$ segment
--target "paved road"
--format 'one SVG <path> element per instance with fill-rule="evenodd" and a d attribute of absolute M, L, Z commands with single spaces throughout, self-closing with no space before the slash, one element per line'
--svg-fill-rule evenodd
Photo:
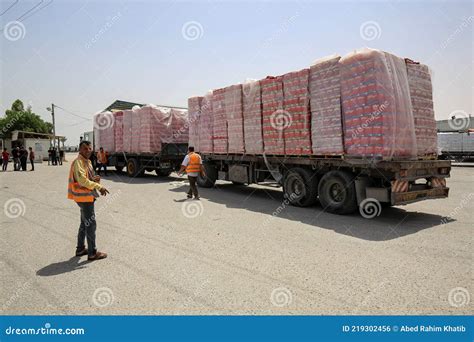
<path fill-rule="evenodd" d="M 111 175 L 102 181 L 111 191 L 111 197 L 97 201 L 98 247 L 110 254 L 107 260 L 88 263 L 85 257 L 73 258 L 79 215 L 77 204 L 66 199 L 66 181 L 69 164 L 61 166 L 37 165 L 35 172 L 8 172 L 0 174 L 0 203 L 4 209 L 1 213 L 0 248 L 0 313 L 7 314 L 460 314 L 473 313 L 473 253 L 472 238 L 474 199 L 473 168 L 454 168 L 450 179 L 451 197 L 445 200 L 427 201 L 403 207 L 386 209 L 378 219 L 366 220 L 357 215 L 337 216 L 323 212 L 320 207 L 298 208 L 285 206 L 280 189 L 255 186 L 247 187 L 222 183 L 215 189 L 201 189 L 202 201 L 183 201 L 186 185 L 181 177 L 162 179 L 150 174 L 143 178 L 131 179 L 123 175 Z"/>

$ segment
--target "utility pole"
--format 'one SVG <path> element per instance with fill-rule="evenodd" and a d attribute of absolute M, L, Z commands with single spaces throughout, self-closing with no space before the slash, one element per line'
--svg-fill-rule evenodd
<path fill-rule="evenodd" d="M 47 110 L 51 112 L 52 117 L 53 131 L 53 148 L 55 148 L 56 141 L 55 124 L 55 119 L 54 110 L 55 106 L 53 102 L 50 108 L 48 106 Z"/>

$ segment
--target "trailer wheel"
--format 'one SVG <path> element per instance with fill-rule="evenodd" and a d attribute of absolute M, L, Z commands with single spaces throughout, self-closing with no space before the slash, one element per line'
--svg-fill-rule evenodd
<path fill-rule="evenodd" d="M 318 180 L 315 174 L 306 169 L 300 168 L 291 168 L 286 174 L 283 181 L 283 186 L 284 196 L 292 205 L 304 207 L 309 206 L 315 203 L 317 199 Z"/>
<path fill-rule="evenodd" d="M 115 170 L 118 172 L 122 172 L 124 167 L 122 166 L 115 165 Z"/>
<path fill-rule="evenodd" d="M 330 171 L 321 178 L 318 189 L 320 203 L 325 211 L 337 214 L 350 214 L 357 210 L 357 205 L 355 185 L 353 178 L 354 178 L 350 173 L 343 171 Z"/>
<path fill-rule="evenodd" d="M 139 163 L 136 159 L 132 158 L 129 158 L 127 162 L 127 175 L 130 177 L 135 177 L 140 176 L 144 174 L 144 170 L 140 167 Z"/>
<path fill-rule="evenodd" d="M 214 165 L 204 162 L 203 165 L 206 175 L 206 177 L 202 177 L 201 175 L 198 176 L 197 183 L 200 187 L 206 188 L 210 188 L 213 187 L 217 179 L 217 169 Z"/>

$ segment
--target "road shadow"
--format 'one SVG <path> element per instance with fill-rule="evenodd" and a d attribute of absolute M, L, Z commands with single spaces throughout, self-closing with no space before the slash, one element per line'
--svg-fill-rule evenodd
<path fill-rule="evenodd" d="M 379 216 L 373 219 L 365 219 L 357 213 L 349 215 L 338 215 L 325 212 L 319 203 L 314 206 L 303 208 L 291 206 L 284 200 L 283 193 L 280 188 L 255 186 L 235 185 L 230 183 L 218 182 L 214 188 L 199 188 L 200 195 L 202 200 L 222 204 L 229 208 L 246 210 L 263 214 L 267 216 L 263 223 L 267 227 L 272 227 L 278 220 L 285 219 L 292 221 L 298 221 L 304 224 L 310 225 L 317 229 L 323 228 L 332 230 L 336 233 L 370 241 L 385 241 L 395 239 L 430 228 L 445 229 L 445 225 L 455 221 L 454 219 L 447 219 L 440 215 L 411 211 L 409 207 L 396 207 L 384 208 Z M 172 187 L 169 191 L 186 193 L 187 186 Z"/>
<path fill-rule="evenodd" d="M 141 176 L 134 177 L 130 177 L 124 172 L 109 171 L 107 176 L 101 176 L 102 179 L 105 180 L 118 183 L 137 184 L 158 183 L 168 183 L 174 181 L 181 181 L 186 180 L 186 178 L 177 176 L 176 173 L 173 173 L 169 176 L 157 176 L 155 172 L 145 172 L 145 174 Z"/>
<path fill-rule="evenodd" d="M 68 260 L 55 263 L 53 263 L 40 269 L 35 273 L 39 276 L 52 276 L 70 272 L 84 268 L 87 263 L 88 263 L 87 259 L 81 262 L 80 262 L 80 257 L 76 257 L 74 256 Z"/>

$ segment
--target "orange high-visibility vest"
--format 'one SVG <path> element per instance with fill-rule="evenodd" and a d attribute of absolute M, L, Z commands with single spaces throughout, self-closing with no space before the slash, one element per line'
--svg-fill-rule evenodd
<path fill-rule="evenodd" d="M 189 155 L 189 162 L 186 168 L 186 173 L 196 172 L 200 172 L 201 170 L 200 158 L 199 155 L 193 152 L 192 151 Z"/>
<path fill-rule="evenodd" d="M 106 164 L 107 162 L 107 158 L 108 160 L 106 153 L 107 152 L 100 152 L 100 150 L 97 154 L 98 161 L 102 164 Z"/>
<path fill-rule="evenodd" d="M 74 163 L 79 162 L 84 162 L 80 158 L 76 158 L 71 165 L 69 174 L 68 185 L 68 196 L 67 194 L 68 199 L 72 199 L 76 202 L 93 202 L 95 198 L 93 194 L 93 190 L 88 189 L 82 186 L 75 180 L 74 175 Z M 87 167 L 89 179 L 92 179 L 92 169 L 90 163 Z"/>

